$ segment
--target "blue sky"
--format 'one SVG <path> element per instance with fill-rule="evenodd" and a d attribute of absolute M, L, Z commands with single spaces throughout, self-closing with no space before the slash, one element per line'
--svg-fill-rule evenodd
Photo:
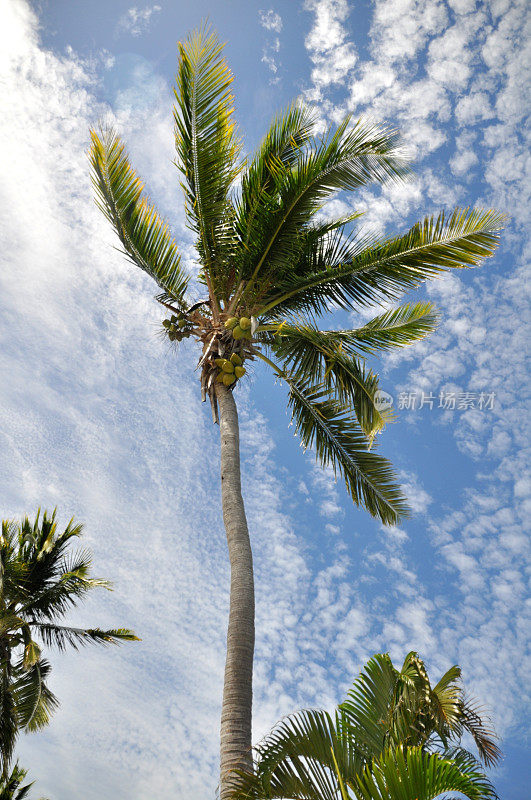
<path fill-rule="evenodd" d="M 257 618 L 255 740 L 282 715 L 302 706 L 334 707 L 365 659 L 381 650 L 400 660 L 411 648 L 420 651 L 434 677 L 454 662 L 463 667 L 466 686 L 484 703 L 503 739 L 504 761 L 493 776 L 502 798 L 520 800 L 527 796 L 528 565 L 529 500 L 526 349 L 529 314 L 525 276 L 529 157 L 523 124 L 527 107 L 526 4 L 520 0 L 376 0 L 372 4 L 338 0 L 266 3 L 201 0 L 150 3 L 4 0 L 0 50 L 2 90 L 1 140 L 0 403 L 0 504 L 3 516 L 16 516 L 46 505 L 85 522 L 97 574 L 115 581 L 115 593 L 95 596 L 72 618 L 82 624 L 131 626 L 144 641 L 118 649 L 54 656 L 53 686 L 63 704 L 48 731 L 21 740 L 20 757 L 49 799 L 126 800 L 173 796 L 196 800 L 214 795 L 228 591 L 228 568 L 220 512 L 217 430 L 199 399 L 195 351 L 187 343 L 176 355 L 161 342 L 153 285 L 113 250 L 114 238 L 93 204 L 86 157 L 89 126 L 102 118 L 113 118 L 152 197 L 171 224 L 187 264 L 194 270 L 193 242 L 184 224 L 181 191 L 173 159 L 171 86 L 176 65 L 176 42 L 205 17 L 218 29 L 234 72 L 237 114 L 247 149 L 253 149 L 273 113 L 299 94 L 317 106 L 323 126 L 351 113 L 398 124 L 415 165 L 415 178 L 406 186 L 368 190 L 331 200 L 332 211 L 365 210 L 364 225 L 379 232 L 402 231 L 424 214 L 459 205 L 495 206 L 512 217 L 497 255 L 478 270 L 456 273 L 427 285 L 416 297 L 433 299 L 440 311 L 440 328 L 429 339 L 377 363 L 384 389 L 393 396 L 399 419 L 378 438 L 379 450 L 394 462 L 416 514 L 400 529 L 385 529 L 351 504 L 344 490 L 302 450 L 288 425 L 284 390 L 259 366 L 238 391 L 242 430 L 243 482 L 256 562 Z M 439 407 L 441 393 L 457 398 L 456 409 Z M 359 316 L 342 314 L 332 324 L 358 323 Z"/>

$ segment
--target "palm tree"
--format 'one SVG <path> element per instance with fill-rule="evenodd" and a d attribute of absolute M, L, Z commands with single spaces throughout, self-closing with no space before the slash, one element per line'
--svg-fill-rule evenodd
<path fill-rule="evenodd" d="M 396 669 L 387 654 L 376 655 L 368 662 L 334 715 L 318 710 L 301 711 L 282 720 L 256 748 L 257 766 L 255 772 L 242 772 L 231 800 L 263 800 L 274 798 L 297 800 L 380 800 L 384 797 L 390 800 L 429 800 L 446 791 L 460 791 L 472 800 L 497 797 L 494 788 L 484 774 L 481 762 L 487 765 L 495 764 L 501 755 L 492 731 L 481 715 L 476 704 L 465 697 L 460 681 L 460 667 L 452 666 L 432 688 L 424 664 L 416 652 L 407 655 L 401 670 Z M 466 732 L 471 735 L 478 751 L 478 758 L 461 746 L 461 737 Z"/>
<path fill-rule="evenodd" d="M 60 650 L 92 643 L 103 644 L 138 639 L 131 631 L 124 629 L 102 630 L 98 628 L 85 629 L 59 624 L 70 608 L 74 607 L 89 591 L 97 587 L 111 588 L 106 581 L 90 577 L 91 557 L 87 549 L 68 553 L 72 540 L 81 536 L 82 526 L 71 521 L 62 533 L 57 532 L 56 510 L 49 516 L 45 510 L 41 520 L 39 510 L 33 523 L 26 516 L 20 523 L 3 519 L 0 542 L 0 761 L 2 778 L 6 780 L 17 737 L 20 731 L 32 732 L 46 726 L 59 701 L 46 684 L 52 667 L 42 655 L 42 645 L 54 645 Z"/>
<path fill-rule="evenodd" d="M 9 776 L 0 779 L 0 800 L 22 800 L 27 797 L 33 783 L 22 786 L 22 783 L 25 779 L 27 775 L 27 770 L 21 768 L 17 763 L 13 768 Z"/>
<path fill-rule="evenodd" d="M 153 278 L 159 288 L 156 298 L 169 313 L 162 325 L 171 343 L 192 337 L 200 344 L 201 400 L 210 399 L 214 422 L 220 422 L 222 502 L 231 569 L 230 603 L 221 727 L 221 800 L 228 798 L 228 774 L 237 765 L 250 766 L 254 599 L 252 554 L 241 491 L 238 419 L 234 391 L 250 363 L 262 360 L 286 383 L 292 416 L 303 445 L 315 448 L 318 460 L 342 475 L 352 499 L 387 524 L 394 524 L 407 514 L 407 507 L 388 460 L 370 450 L 373 438 L 390 418 L 375 402 L 379 378 L 366 366 L 365 357 L 393 347 L 407 345 L 432 331 L 436 322 L 433 305 L 423 302 L 399 306 L 352 330 L 320 330 L 315 320 L 327 310 L 390 302 L 446 269 L 478 265 L 495 250 L 503 217 L 493 211 L 461 210 L 424 219 L 402 235 L 380 239 L 349 229 L 358 214 L 330 221 L 319 214 L 327 198 L 340 190 L 354 190 L 371 182 L 400 181 L 408 175 L 396 132 L 370 122 L 345 120 L 338 129 L 316 139 L 314 111 L 297 102 L 274 119 L 255 155 L 244 161 L 233 118 L 232 77 L 215 34 L 203 27 L 180 45 L 174 114 L 177 165 L 182 175 L 188 224 L 195 234 L 202 299 L 189 297 L 189 278 L 169 229 L 150 202 L 117 133 L 110 126 L 91 131 L 90 160 L 98 204 L 115 229 L 126 258 Z"/>
<path fill-rule="evenodd" d="M 28 795 L 34 783 L 32 783 L 21 786 L 26 777 L 28 771 L 20 767 L 18 763 L 13 768 L 10 775 L 6 778 L 0 776 L 0 800 L 22 800 L 25 798 L 29 800 Z M 40 800 L 48 800 L 45 798 L 41 797 Z"/>

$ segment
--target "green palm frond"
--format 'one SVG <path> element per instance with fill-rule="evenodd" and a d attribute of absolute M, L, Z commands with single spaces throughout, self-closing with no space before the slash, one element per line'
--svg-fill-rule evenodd
<path fill-rule="evenodd" d="M 104 645 L 124 641 L 140 641 L 138 637 L 131 631 L 127 629 L 115 629 L 103 630 L 98 628 L 86 629 L 49 623 L 31 622 L 32 626 L 38 633 L 45 644 L 55 646 L 61 651 L 70 646 L 77 650 L 81 646 L 92 643 Z"/>
<path fill-rule="evenodd" d="M 348 331 L 329 331 L 330 335 L 339 334 L 338 338 L 344 350 L 354 353 L 372 355 L 381 351 L 407 346 L 423 338 L 433 332 L 437 328 L 438 319 L 432 303 L 428 302 L 417 302 L 400 306 L 374 318 L 362 327 Z"/>
<path fill-rule="evenodd" d="M 266 314 L 274 308 L 276 314 L 314 309 L 318 314 L 333 304 L 349 309 L 353 303 L 362 306 L 398 298 L 403 292 L 418 287 L 423 280 L 435 277 L 445 270 L 479 265 L 484 258 L 492 256 L 499 241 L 500 232 L 506 219 L 504 215 L 490 210 L 457 208 L 447 217 L 444 212 L 436 217 L 431 216 L 416 224 L 405 235 L 370 243 L 366 237 L 354 238 L 344 244 L 339 256 L 313 273 L 300 274 L 300 270 L 292 275 L 286 271 L 258 314 Z M 323 263 L 320 257 L 316 263 Z"/>
<path fill-rule="evenodd" d="M 9 775 L 0 779 L 0 800 L 22 800 L 26 798 L 34 783 L 27 784 L 24 786 L 21 785 L 27 775 L 27 770 L 21 768 L 17 762 Z"/>
<path fill-rule="evenodd" d="M 261 357 L 272 366 L 278 376 L 287 383 L 289 390 L 288 400 L 296 430 L 305 448 L 313 448 L 319 461 L 323 467 L 331 466 L 335 474 L 340 473 L 354 502 L 365 507 L 370 514 L 381 519 L 384 524 L 393 525 L 410 513 L 399 487 L 394 482 L 394 474 L 390 463 L 384 458 L 369 451 L 369 441 L 348 410 L 332 397 L 327 389 L 310 383 L 283 370 L 268 359 Z"/>
<path fill-rule="evenodd" d="M 12 688 L 15 703 L 17 718 L 17 728 L 31 732 L 38 730 L 48 725 L 52 715 L 59 705 L 58 699 L 48 687 L 46 681 L 51 671 L 51 665 L 45 659 L 41 659 L 29 669 L 25 669 L 22 661 L 17 665 L 15 672 L 16 677 Z"/>
<path fill-rule="evenodd" d="M 295 168 L 279 170 L 277 201 L 267 222 L 268 231 L 257 263 L 242 296 L 251 297 L 259 291 L 259 285 L 271 272 L 275 277 L 275 286 L 280 274 L 287 272 L 298 252 L 298 237 L 302 228 L 310 224 L 312 218 L 329 196 L 340 189 L 352 190 L 373 181 L 397 180 L 407 176 L 408 170 L 401 156 L 398 135 L 395 131 L 360 120 L 349 130 L 350 119 L 347 118 L 334 133 L 330 132 L 319 142 L 314 141 L 300 155 Z"/>
<path fill-rule="evenodd" d="M 242 175 L 241 193 L 236 203 L 236 226 L 241 244 L 239 251 L 238 278 L 247 281 L 266 241 L 270 224 L 270 217 L 279 209 L 277 196 L 279 176 L 296 166 L 301 150 L 308 142 L 315 124 L 316 115 L 313 109 L 297 103 L 292 105 L 284 112 L 275 117 L 259 148 Z"/>
<path fill-rule="evenodd" d="M 389 733 L 391 726 L 391 708 L 398 674 L 387 654 L 377 654 L 368 661 L 348 692 L 347 698 L 339 707 L 346 717 L 349 725 L 358 744 L 362 747 L 368 758 L 378 756 L 389 741 Z"/>
<path fill-rule="evenodd" d="M 202 259 L 207 281 L 216 283 L 219 267 L 225 265 L 227 248 L 231 246 L 233 237 L 232 216 L 227 201 L 229 190 L 241 167 L 239 163 L 240 142 L 236 134 L 233 118 L 232 73 L 222 55 L 223 47 L 212 30 L 204 26 L 191 34 L 184 43 L 179 44 L 179 63 L 175 93 L 176 105 L 174 113 L 178 166 L 183 174 L 187 216 L 191 227 L 198 235 L 197 245 Z"/>
<path fill-rule="evenodd" d="M 144 185 L 131 165 L 124 147 L 119 137 L 111 127 L 99 132 L 92 130 L 89 156 L 92 167 L 92 178 L 97 197 L 97 204 L 113 226 L 121 242 L 124 253 L 131 262 L 150 275 L 179 308 L 186 309 L 185 294 L 189 279 L 181 265 L 181 258 L 168 226 L 160 217 L 155 208 L 144 195 Z"/>
<path fill-rule="evenodd" d="M 384 428 L 385 424 L 395 419 L 390 409 L 380 409 L 376 402 L 375 395 L 379 388 L 379 378 L 357 357 L 347 350 L 352 344 L 352 338 L 347 337 L 349 332 L 321 331 L 308 321 L 302 321 L 298 324 L 282 323 L 265 339 L 276 356 L 284 362 L 284 370 L 316 386 L 321 385 L 335 398 L 342 407 L 353 409 L 362 430 L 372 444 L 374 436 Z"/>
<path fill-rule="evenodd" d="M 458 762 L 448 760 L 435 753 L 427 753 L 418 748 L 411 748 L 406 750 L 386 751 L 370 765 L 366 767 L 363 773 L 349 781 L 349 786 L 358 800 L 433 800 L 446 792 L 459 792 L 471 800 L 494 800 L 496 794 L 492 785 L 485 775 L 473 765 L 462 760 Z"/>
<path fill-rule="evenodd" d="M 317 710 L 303 710 L 282 720 L 273 730 L 255 749 L 257 763 L 253 774 L 239 772 L 232 800 L 260 800 L 264 798 L 299 798 L 303 800 L 338 800 L 341 784 L 362 771 L 366 761 L 358 750 L 354 740 L 343 733 L 343 724 L 337 714 L 333 717 L 326 712 Z"/>

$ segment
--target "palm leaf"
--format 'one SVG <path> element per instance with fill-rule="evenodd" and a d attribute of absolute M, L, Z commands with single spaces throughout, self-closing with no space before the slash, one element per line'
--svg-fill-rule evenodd
<path fill-rule="evenodd" d="M 51 665 L 45 659 L 41 659 L 28 670 L 24 669 L 23 664 L 16 665 L 16 678 L 13 682 L 12 689 L 15 703 L 17 718 L 17 727 L 32 732 L 40 729 L 48 725 L 52 714 L 58 707 L 59 701 L 47 686 L 46 682 L 51 670 Z"/>
<path fill-rule="evenodd" d="M 278 376 L 288 384 L 289 390 L 288 403 L 292 410 L 292 417 L 304 447 L 314 447 L 317 458 L 324 468 L 331 464 L 335 474 L 340 473 L 354 502 L 365 507 L 371 515 L 378 517 L 386 524 L 393 525 L 410 513 L 405 500 L 394 480 L 393 469 L 386 459 L 369 451 L 369 442 L 347 409 L 330 396 L 330 392 L 321 386 L 313 386 L 307 381 L 291 375 L 263 357 L 273 368 Z"/>
<path fill-rule="evenodd" d="M 251 271 L 266 243 L 272 217 L 278 209 L 277 192 L 280 175 L 296 166 L 301 150 L 309 140 L 316 118 L 314 110 L 302 104 L 292 104 L 286 111 L 275 117 L 258 150 L 243 173 L 242 178 L 241 194 L 236 204 L 236 226 L 240 240 L 238 274 L 239 279 L 247 280 L 250 276 Z"/>
<path fill-rule="evenodd" d="M 359 752 L 353 739 L 342 734 L 342 724 L 337 715 L 333 717 L 326 712 L 315 710 L 303 710 L 282 720 L 264 740 L 255 748 L 257 759 L 256 767 L 253 773 L 238 772 L 232 800 L 268 798 L 295 798 L 303 800 L 338 800 L 341 785 L 349 778 L 361 772 L 366 762 Z"/>
<path fill-rule="evenodd" d="M 321 331 L 306 320 L 298 324 L 280 323 L 276 331 L 267 340 L 276 356 L 284 361 L 284 370 L 317 386 L 322 385 L 341 406 L 353 408 L 360 427 L 371 443 L 375 434 L 383 429 L 386 424 L 395 418 L 389 409 L 379 410 L 375 397 L 379 387 L 379 378 L 356 357 L 347 352 L 343 345 L 344 341 L 349 344 L 348 332 Z"/>
<path fill-rule="evenodd" d="M 181 259 L 169 228 L 143 194 L 144 186 L 131 165 L 122 143 L 112 127 L 98 133 L 92 129 L 89 157 L 92 167 L 92 178 L 97 196 L 97 204 L 114 227 L 122 245 L 124 253 L 129 260 L 152 277 L 178 307 L 186 309 L 185 294 L 189 279 L 181 265 Z"/>
<path fill-rule="evenodd" d="M 281 171 L 283 180 L 279 182 L 276 207 L 270 220 L 268 236 L 249 282 L 243 294 L 249 296 L 254 291 L 256 281 L 264 279 L 268 272 L 283 273 L 291 264 L 297 252 L 297 238 L 301 228 L 309 224 L 313 216 L 321 207 L 325 199 L 337 190 L 358 188 L 370 182 L 404 178 L 408 171 L 400 153 L 398 135 L 395 131 L 360 120 L 348 131 L 350 120 L 347 118 L 334 133 L 330 131 L 319 144 L 315 142 L 300 155 L 295 168 Z"/>
<path fill-rule="evenodd" d="M 449 217 L 442 213 L 437 217 L 430 216 L 415 225 L 404 235 L 381 241 L 368 242 L 367 237 L 357 237 L 345 243 L 343 249 L 336 245 L 339 254 L 325 266 L 321 257 L 317 261 L 319 268 L 312 274 L 284 273 L 282 285 L 277 287 L 258 314 L 263 315 L 275 308 L 275 314 L 312 309 L 319 313 L 333 304 L 349 309 L 353 302 L 361 306 L 396 299 L 405 291 L 418 287 L 423 280 L 434 277 L 448 269 L 477 266 L 485 258 L 493 255 L 506 216 L 490 210 L 472 209 L 456 209 Z"/>
<path fill-rule="evenodd" d="M 348 782 L 357 800 L 433 800 L 446 792 L 459 792 L 471 800 L 491 800 L 497 797 L 493 786 L 483 773 L 473 765 L 462 760 L 458 763 L 443 758 L 437 754 L 426 753 L 417 747 L 406 750 L 386 751 L 360 774 Z"/>
<path fill-rule="evenodd" d="M 59 625 L 51 623 L 31 622 L 31 626 L 37 631 L 46 645 L 56 646 L 60 650 L 65 650 L 67 646 L 71 646 L 76 650 L 81 646 L 92 643 L 105 645 L 111 643 L 117 643 L 121 641 L 141 641 L 132 631 L 125 629 L 115 629 L 103 630 L 98 628 L 88 629 Z"/>
<path fill-rule="evenodd" d="M 175 93 L 176 102 L 175 119 L 177 163 L 185 179 L 186 212 L 191 226 L 198 236 L 197 244 L 202 260 L 207 282 L 216 281 L 220 264 L 226 261 L 227 240 L 230 247 L 233 233 L 232 218 L 226 203 L 229 189 L 240 169 L 238 162 L 240 143 L 235 133 L 231 87 L 233 76 L 222 54 L 223 46 L 213 31 L 205 26 L 191 34 L 184 43 L 179 44 L 180 55 Z"/>

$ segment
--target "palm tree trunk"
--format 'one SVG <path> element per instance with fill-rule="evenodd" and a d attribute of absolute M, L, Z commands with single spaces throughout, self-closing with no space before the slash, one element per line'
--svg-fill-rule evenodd
<path fill-rule="evenodd" d="M 231 792 L 230 771 L 236 767 L 250 771 L 253 765 L 251 749 L 252 741 L 252 678 L 255 630 L 254 617 L 254 584 L 252 555 L 241 489 L 238 415 L 232 391 L 218 384 L 216 391 L 220 414 L 222 508 L 228 546 L 231 570 L 230 603 L 221 723 L 221 741 L 220 800 L 228 800 Z"/>

